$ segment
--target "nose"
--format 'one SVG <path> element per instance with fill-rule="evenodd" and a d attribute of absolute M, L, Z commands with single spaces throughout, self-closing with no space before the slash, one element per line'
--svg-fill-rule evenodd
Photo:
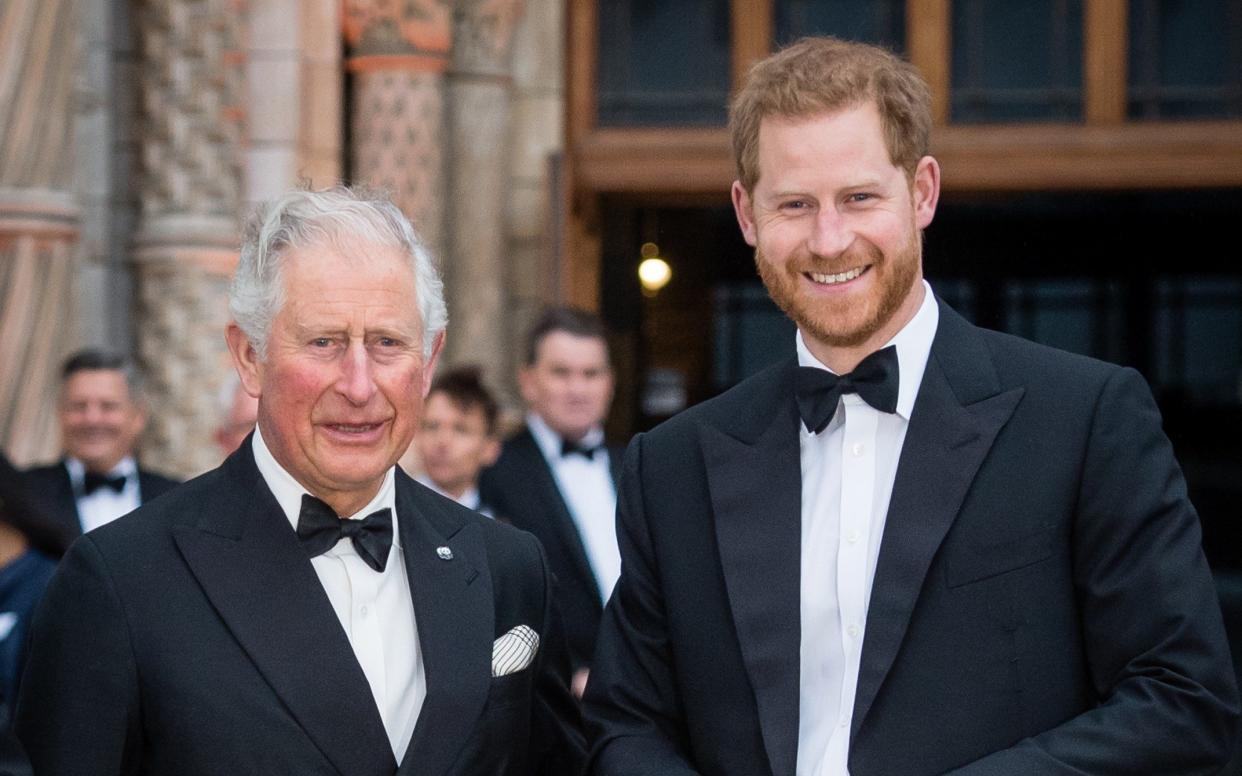
<path fill-rule="evenodd" d="M 820 209 L 815 215 L 810 234 L 807 239 L 807 249 L 814 255 L 829 258 L 834 258 L 844 253 L 854 241 L 854 234 L 843 215 L 834 208 L 826 207 Z"/>
<path fill-rule="evenodd" d="M 342 357 L 340 374 L 337 384 L 337 391 L 352 404 L 359 406 L 365 405 L 374 395 L 377 389 L 372 372 L 372 365 L 366 348 L 362 342 L 351 342 Z"/>

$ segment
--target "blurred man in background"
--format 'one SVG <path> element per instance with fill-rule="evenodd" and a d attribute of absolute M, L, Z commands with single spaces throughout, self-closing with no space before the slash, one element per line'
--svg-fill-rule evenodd
<path fill-rule="evenodd" d="M 621 571 L 615 531 L 616 476 L 621 454 L 605 445 L 603 423 L 609 410 L 614 385 L 605 328 L 597 316 L 571 307 L 549 309 L 536 323 L 526 340 L 525 363 L 518 374 L 520 391 L 528 410 L 525 427 L 505 443 L 497 463 L 481 476 L 482 499 L 512 523 L 541 539 L 559 583 L 558 592 L 575 668 L 575 688 L 580 695 L 593 652 L 602 609 Z"/>
<path fill-rule="evenodd" d="M 218 396 L 218 401 L 220 412 L 220 423 L 213 437 L 222 457 L 226 457 L 238 448 L 255 426 L 258 412 L 258 399 L 248 394 L 244 389 L 235 371 L 230 372 Z"/>
<path fill-rule="evenodd" d="M 415 444 L 425 473 L 416 478 L 426 486 L 468 508 L 491 517 L 497 515 L 479 498 L 478 481 L 480 471 L 495 461 L 501 449 L 497 435 L 498 407 L 494 398 L 483 384 L 478 367 L 462 367 L 447 372 L 436 379 L 427 398 Z"/>
<path fill-rule="evenodd" d="M 58 408 L 64 457 L 57 463 L 26 471 L 27 488 L 42 510 L 76 535 L 107 524 L 177 485 L 176 481 L 139 467 L 135 457 L 135 447 L 145 427 L 147 415 L 138 374 L 133 364 L 120 356 L 88 348 L 69 357 L 62 368 L 62 382 Z"/>

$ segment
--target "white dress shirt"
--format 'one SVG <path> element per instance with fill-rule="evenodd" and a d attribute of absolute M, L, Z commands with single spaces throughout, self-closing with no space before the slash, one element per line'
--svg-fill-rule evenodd
<path fill-rule="evenodd" d="M 924 282 L 925 299 L 913 319 L 888 343 L 896 346 L 899 365 L 898 407 L 894 415 L 875 410 L 856 394 L 843 394 L 835 416 L 820 434 L 812 434 L 800 423 L 801 493 L 801 599 L 800 701 L 797 776 L 841 776 L 846 775 L 850 729 L 872 583 L 898 463 L 918 389 L 924 373 L 938 321 L 938 308 L 929 285 Z M 799 366 L 826 368 L 808 350 L 799 331 L 796 344 Z"/>
<path fill-rule="evenodd" d="M 88 496 L 84 492 L 85 468 L 83 463 L 74 457 L 67 458 L 65 463 L 76 498 L 76 505 L 83 533 L 106 524 L 138 508 L 141 502 L 137 464 L 131 456 L 126 456 L 105 475 L 109 477 L 125 477 L 125 485 L 119 493 L 108 487 L 100 487 Z"/>
<path fill-rule="evenodd" d="M 376 572 L 360 558 L 349 539 L 343 538 L 330 550 L 310 561 L 346 634 L 355 655 L 367 679 L 397 762 L 402 762 L 426 694 L 425 668 L 417 635 L 409 580 L 400 542 L 395 497 L 395 469 L 389 470 L 376 497 L 349 519 L 361 519 L 380 508 L 392 509 L 393 543 L 383 572 Z M 303 494 L 308 492 L 274 459 L 257 426 L 252 441 L 257 466 L 295 532 Z M 347 725 L 351 722 L 343 719 L 338 724 Z"/>
<path fill-rule="evenodd" d="M 607 601 L 620 574 L 621 564 L 615 528 L 616 494 L 602 428 L 597 427 L 588 432 L 580 442 L 583 447 L 599 447 L 592 458 L 576 454 L 561 456 L 562 440 L 537 414 L 527 413 L 527 425 L 551 469 L 557 485 L 580 535 L 603 602 Z"/>
<path fill-rule="evenodd" d="M 482 504 L 477 487 L 471 487 L 462 492 L 461 497 L 455 497 L 442 489 L 426 475 L 423 474 L 415 477 L 416 481 L 430 489 L 434 492 L 486 517 L 493 518 L 492 512 Z"/>

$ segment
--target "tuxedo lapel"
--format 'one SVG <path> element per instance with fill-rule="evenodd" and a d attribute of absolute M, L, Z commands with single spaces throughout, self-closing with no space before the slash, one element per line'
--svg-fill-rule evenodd
<path fill-rule="evenodd" d="M 63 459 L 59 465 L 53 468 L 55 483 L 55 487 L 50 489 L 49 495 L 52 505 L 52 515 L 68 529 L 72 531 L 72 536 L 78 536 L 82 534 L 82 523 L 77 507 L 76 497 L 69 472 Z"/>
<path fill-rule="evenodd" d="M 492 587 L 481 526 L 450 516 L 425 490 L 397 470 L 397 505 L 400 535 L 409 578 L 420 645 L 425 666 L 427 694 L 399 773 L 435 776 L 448 770 L 474 729 L 490 689 L 492 648 L 495 632 Z"/>
<path fill-rule="evenodd" d="M 529 429 L 525 429 L 514 441 L 522 453 L 521 457 L 526 463 L 526 474 L 537 486 L 555 523 L 557 535 L 573 565 L 580 574 L 584 583 L 592 583 L 598 591 L 598 583 L 588 560 L 583 542 L 566 502 L 557 485 L 552 470 Z M 555 551 L 547 547 L 549 552 Z"/>
<path fill-rule="evenodd" d="M 755 694 L 763 739 L 774 776 L 791 776 L 795 772 L 799 722 L 801 475 L 797 412 L 793 392 L 793 358 L 771 369 L 739 411 L 723 414 L 718 425 L 701 424 L 699 428 L 723 572 L 742 655 Z"/>
<path fill-rule="evenodd" d="M 174 529 L 174 541 L 217 612 L 272 688 L 319 749 L 342 775 L 390 776 L 397 766 L 369 685 L 311 563 L 255 465 L 249 443 L 227 460 L 221 473 L 220 497 L 205 505 L 197 526 L 184 525 Z"/>
<path fill-rule="evenodd" d="M 942 303 L 938 329 L 910 421 L 899 462 L 874 577 L 852 720 L 852 736 L 856 736 L 899 650 L 931 561 L 958 513 L 969 488 L 998 433 L 1012 415 L 1024 391 L 1020 388 L 1001 393 L 989 353 L 971 325 Z"/>

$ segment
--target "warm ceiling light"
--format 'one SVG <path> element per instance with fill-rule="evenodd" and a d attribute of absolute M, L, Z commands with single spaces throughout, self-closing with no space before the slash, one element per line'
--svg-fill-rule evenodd
<path fill-rule="evenodd" d="M 671 279 L 671 269 L 667 262 L 657 256 L 647 258 L 641 262 L 638 268 L 638 275 L 645 294 L 652 297 L 665 286 Z"/>

